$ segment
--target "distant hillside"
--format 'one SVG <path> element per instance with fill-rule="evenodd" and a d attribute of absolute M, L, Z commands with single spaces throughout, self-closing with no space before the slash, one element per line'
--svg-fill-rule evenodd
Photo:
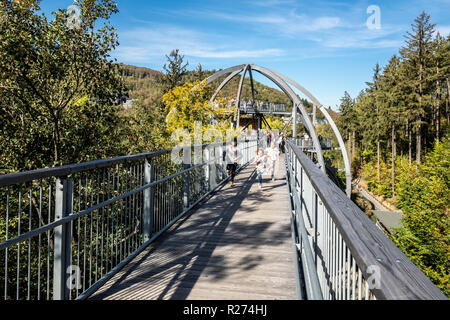
<path fill-rule="evenodd" d="M 163 74 L 160 72 L 149 68 L 132 66 L 132 65 L 119 64 L 119 73 L 124 77 L 125 83 L 129 91 L 129 95 L 131 99 L 141 98 L 145 100 L 146 98 L 155 96 L 156 92 L 156 86 L 155 81 L 157 76 Z"/>
<path fill-rule="evenodd" d="M 330 108 L 328 108 L 326 109 L 329 114 L 333 120 L 334 121 L 336 122 L 340 115 L 339 113 L 335 111 Z"/>
<path fill-rule="evenodd" d="M 142 67 L 138 67 L 130 65 L 120 64 L 119 66 L 120 74 L 124 77 L 125 83 L 129 91 L 130 98 L 139 98 L 146 100 L 151 97 L 155 97 L 158 93 L 156 82 L 158 76 L 163 74 L 161 72 L 148 68 Z M 262 84 L 254 80 L 254 86 L 256 94 L 254 99 L 262 101 L 269 101 L 275 103 L 281 103 L 290 104 L 289 98 L 281 91 Z M 228 83 L 221 91 L 222 96 L 229 98 L 235 98 L 240 78 L 237 76 Z M 250 100 L 251 98 L 250 78 L 245 78 L 242 93 L 242 100 Z M 190 71 L 184 76 L 184 81 L 193 81 L 198 80 L 198 74 L 194 71 Z M 216 70 L 208 70 L 203 72 L 202 78 L 206 78 L 216 72 Z M 226 76 L 225 76 L 213 82 L 213 86 L 218 86 Z"/>
<path fill-rule="evenodd" d="M 151 78 L 157 75 L 162 73 L 160 72 L 149 68 L 133 66 L 131 65 L 119 64 L 120 68 L 120 74 L 127 77 L 131 77 L 140 79 Z"/>

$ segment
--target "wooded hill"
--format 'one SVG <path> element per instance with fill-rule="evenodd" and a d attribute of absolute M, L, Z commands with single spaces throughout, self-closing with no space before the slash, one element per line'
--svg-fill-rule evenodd
<path fill-rule="evenodd" d="M 129 90 L 129 94 L 130 98 L 138 98 L 145 100 L 155 95 L 158 88 L 158 78 L 163 75 L 161 72 L 148 68 L 122 64 L 119 64 L 119 73 L 124 78 L 126 86 Z M 255 99 L 259 101 L 269 101 L 273 103 L 283 103 L 287 105 L 291 104 L 289 99 L 284 93 L 279 90 L 272 88 L 257 81 L 254 81 L 255 94 Z M 204 79 L 216 72 L 216 70 L 208 70 L 199 72 L 195 70 L 193 71 L 187 71 L 183 78 L 182 82 L 191 82 Z M 240 78 L 239 76 L 235 76 L 221 91 L 222 96 L 226 98 L 235 98 Z M 250 80 L 247 76 L 244 82 L 242 93 L 242 100 L 252 100 L 251 92 Z M 226 75 L 213 82 L 212 87 L 216 87 L 224 80 Z"/>

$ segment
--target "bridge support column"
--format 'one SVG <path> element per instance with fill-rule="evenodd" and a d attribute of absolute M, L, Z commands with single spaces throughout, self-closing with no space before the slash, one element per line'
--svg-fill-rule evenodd
<path fill-rule="evenodd" d="M 144 190 L 143 218 L 143 232 L 144 242 L 150 240 L 153 230 L 153 206 L 154 208 L 153 201 L 153 186 Z M 154 168 L 153 159 L 146 159 L 144 166 L 144 184 L 148 184 L 154 181 Z"/>
<path fill-rule="evenodd" d="M 53 279 L 53 300 L 68 300 L 70 296 L 70 290 L 68 282 L 68 274 L 73 272 L 70 268 L 71 264 L 71 258 L 72 226 L 72 222 L 71 222 L 60 225 L 54 229 L 54 256 Z M 73 209 L 73 180 L 65 178 L 56 178 L 55 203 L 55 221 L 61 220 L 61 219 L 70 215 Z"/>

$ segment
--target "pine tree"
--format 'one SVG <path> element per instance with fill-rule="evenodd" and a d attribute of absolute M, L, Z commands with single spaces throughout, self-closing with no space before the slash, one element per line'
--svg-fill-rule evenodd
<path fill-rule="evenodd" d="M 341 116 L 339 117 L 339 121 L 342 134 L 347 138 L 348 145 L 347 152 L 349 155 L 349 159 L 351 159 L 351 147 L 350 149 L 351 141 L 351 133 L 353 128 L 356 121 L 356 115 L 353 108 L 355 103 L 347 91 L 344 91 L 344 96 L 340 99 L 341 103 L 339 108 Z"/>
<path fill-rule="evenodd" d="M 186 75 L 187 71 L 188 62 L 184 64 L 184 55 L 179 55 L 179 48 L 171 51 L 170 55 L 166 55 L 167 62 L 163 67 L 165 74 L 160 78 L 160 82 L 163 88 L 163 92 L 167 92 L 176 87 L 182 84 L 182 78 Z"/>
<path fill-rule="evenodd" d="M 450 72 L 450 41 L 441 36 L 438 31 L 434 41 L 435 49 L 433 63 L 435 70 L 433 77 L 434 82 L 435 86 L 433 118 L 433 122 L 434 126 L 436 140 L 439 141 L 441 137 L 441 116 L 444 110 L 442 110 L 443 102 L 443 97 L 447 98 L 446 100 L 448 101 L 448 95 L 446 95 L 447 87 L 448 76 Z"/>
<path fill-rule="evenodd" d="M 412 25 L 412 32 L 407 32 L 406 39 L 406 46 L 402 48 L 400 52 L 407 64 L 409 70 L 410 78 L 408 85 L 414 89 L 414 106 L 411 106 L 410 111 L 414 116 L 414 126 L 416 141 L 416 160 L 419 164 L 421 160 L 423 133 L 424 127 L 426 125 L 425 118 L 430 107 L 430 96 L 432 64 L 433 44 L 433 35 L 435 25 L 430 23 L 430 16 L 422 12 Z"/>
<path fill-rule="evenodd" d="M 374 71 L 373 78 L 373 82 L 365 82 L 369 87 L 369 94 L 373 95 L 375 107 L 375 114 L 372 120 L 376 127 L 376 134 L 377 140 L 376 138 L 377 152 L 377 176 L 380 181 L 380 152 L 381 154 L 380 145 L 380 135 L 379 112 L 379 100 L 381 94 L 379 90 L 379 79 L 381 70 L 378 62 L 373 70 Z"/>
<path fill-rule="evenodd" d="M 401 99 L 401 92 L 399 89 L 399 80 L 401 79 L 399 75 L 400 60 L 395 54 L 390 60 L 387 66 L 384 68 L 382 76 L 380 78 L 379 88 L 381 93 L 379 102 L 380 108 L 380 115 L 379 120 L 380 126 L 386 130 L 386 135 L 390 134 L 391 138 L 391 181 L 392 197 L 395 193 L 395 160 L 397 152 L 397 131 L 402 119 L 404 115 L 404 105 Z"/>

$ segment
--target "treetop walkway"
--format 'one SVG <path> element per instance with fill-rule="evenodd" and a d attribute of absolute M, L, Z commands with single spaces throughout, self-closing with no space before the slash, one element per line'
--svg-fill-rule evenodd
<path fill-rule="evenodd" d="M 256 176 L 253 166 L 246 166 L 236 178 L 235 187 L 231 187 L 227 184 L 220 187 L 215 194 L 181 221 L 169 229 L 163 237 L 148 247 L 90 297 L 94 299 L 286 299 L 296 299 L 295 277 L 288 203 L 283 162 L 276 173 L 276 182 L 265 182 L 261 191 L 255 182 Z"/>
<path fill-rule="evenodd" d="M 224 142 L 184 148 L 184 154 L 194 160 L 192 164 L 174 163 L 171 156 L 180 152 L 179 148 L 66 166 L 0 176 L 0 190 L 2 219 L 0 245 L 0 287 L 5 299 L 324 299 L 447 299 L 440 291 L 296 145 L 293 141 L 287 141 L 285 159 L 281 157 L 274 182 L 266 182 L 262 190 L 256 188 L 253 165 L 248 165 L 255 156 L 257 141 L 248 139 L 238 142 L 243 156 L 235 188 L 224 186 L 228 180 L 223 159 Z"/>
<path fill-rule="evenodd" d="M 0 280 L 0 291 L 5 299 L 196 299 L 355 299 L 447 299 L 444 295 L 349 198 L 351 191 L 350 163 L 342 136 L 327 111 L 311 93 L 295 81 L 275 71 L 253 64 L 243 64 L 221 70 L 206 79 L 207 85 L 219 79 L 220 84 L 211 99 L 233 78 L 241 74 L 236 99 L 237 115 L 233 125 L 239 129 L 240 101 L 245 75 L 249 72 L 253 106 L 255 99 L 252 71 L 258 72 L 273 81 L 292 101 L 292 139 L 286 140 L 285 155 L 278 163 L 277 180 L 266 184 L 262 191 L 255 188 L 254 168 L 250 163 L 255 158 L 258 142 L 249 135 L 239 142 L 241 157 L 236 188 L 225 187 L 228 178 L 224 154 L 226 143 L 222 142 L 177 148 L 0 176 Z M 309 98 L 313 106 L 313 118 L 318 108 L 331 128 L 340 146 L 333 148 L 331 139 L 324 139 L 317 134 L 314 122 L 293 87 Z M 346 178 L 345 193 L 337 185 L 338 181 L 325 161 L 322 150 L 340 150 Z M 296 139 L 297 115 L 310 139 Z M 261 130 L 264 113 L 253 114 Z"/>

